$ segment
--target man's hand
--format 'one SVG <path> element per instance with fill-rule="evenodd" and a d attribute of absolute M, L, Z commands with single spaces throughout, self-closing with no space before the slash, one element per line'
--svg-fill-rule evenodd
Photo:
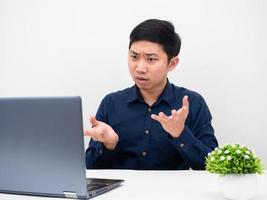
<path fill-rule="evenodd" d="M 151 118 L 161 123 L 162 126 L 164 130 L 170 134 L 173 138 L 176 138 L 180 136 L 184 128 L 185 121 L 188 115 L 189 111 L 189 105 L 188 96 L 184 96 L 183 99 L 183 106 L 178 110 L 172 110 L 170 116 L 166 116 L 163 112 L 161 112 L 157 115 L 153 114 L 152 113 Z"/>
<path fill-rule="evenodd" d="M 92 123 L 92 128 L 88 129 L 89 130 L 84 130 L 84 136 L 91 136 L 92 139 L 96 141 L 102 142 L 107 149 L 110 150 L 114 150 L 116 146 L 119 139 L 118 135 L 115 132 L 109 125 L 103 122 L 99 121 L 97 121 L 95 117 L 91 117 L 90 120 L 91 125 Z"/>

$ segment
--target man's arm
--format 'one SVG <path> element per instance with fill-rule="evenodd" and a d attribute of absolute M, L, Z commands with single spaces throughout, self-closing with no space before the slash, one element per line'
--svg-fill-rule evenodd
<path fill-rule="evenodd" d="M 214 135 L 214 131 L 211 124 L 211 120 L 212 118 L 208 108 L 203 98 L 202 97 L 197 100 L 193 106 L 190 113 L 190 127 L 185 124 L 187 118 L 189 113 L 189 103 L 188 98 L 186 95 L 183 99 L 183 106 L 178 110 L 172 110 L 172 115 L 168 116 L 164 115 L 163 113 L 159 113 L 159 115 L 152 115 L 151 117 L 157 121 L 161 123 L 164 130 L 168 132 L 172 141 L 175 145 L 180 154 L 190 167 L 194 169 L 205 169 L 205 156 L 216 147 L 218 146 L 217 140 Z"/>
<path fill-rule="evenodd" d="M 113 160 L 117 144 L 119 139 L 117 134 L 115 132 L 107 123 L 107 116 L 108 112 L 107 107 L 106 98 L 104 98 L 99 107 L 96 117 L 91 117 L 90 122 L 92 124 L 92 128 L 89 129 L 84 131 L 84 135 L 87 136 L 91 136 L 91 138 L 88 149 L 86 151 L 86 166 L 88 169 L 91 168 L 112 168 L 112 160 Z"/>

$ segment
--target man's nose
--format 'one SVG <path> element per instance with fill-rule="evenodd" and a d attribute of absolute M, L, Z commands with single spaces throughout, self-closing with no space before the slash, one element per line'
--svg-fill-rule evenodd
<path fill-rule="evenodd" d="M 138 63 L 137 61 L 136 71 L 140 73 L 146 73 L 147 71 L 147 66 L 146 62 L 142 59 L 140 59 Z"/>

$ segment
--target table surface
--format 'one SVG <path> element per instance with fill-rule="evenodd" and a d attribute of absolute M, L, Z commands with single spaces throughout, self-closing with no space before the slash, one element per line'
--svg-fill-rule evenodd
<path fill-rule="evenodd" d="M 224 200 L 223 196 L 220 194 L 218 184 L 217 182 L 218 176 L 204 171 L 187 170 L 185 171 L 148 171 L 126 170 L 87 170 L 87 177 L 96 178 L 107 178 L 124 179 L 125 181 L 121 186 L 108 192 L 93 198 L 94 200 L 117 199 L 115 200 L 138 199 L 149 200 L 166 199 L 170 200 L 174 199 L 183 200 L 210 200 Z M 258 176 L 258 193 L 254 200 L 267 200 L 267 170 L 264 175 Z M 63 199 L 61 198 L 53 198 L 30 196 L 18 195 L 0 194 L 0 199 L 34 199 L 39 200 L 58 199 Z"/>

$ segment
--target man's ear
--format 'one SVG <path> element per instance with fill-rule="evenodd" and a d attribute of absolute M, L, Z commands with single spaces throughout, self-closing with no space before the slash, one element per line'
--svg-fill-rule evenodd
<path fill-rule="evenodd" d="M 174 57 L 170 60 L 168 68 L 170 68 L 167 70 L 171 71 L 176 68 L 176 67 L 179 62 L 179 57 L 177 56 L 175 57 Z"/>

